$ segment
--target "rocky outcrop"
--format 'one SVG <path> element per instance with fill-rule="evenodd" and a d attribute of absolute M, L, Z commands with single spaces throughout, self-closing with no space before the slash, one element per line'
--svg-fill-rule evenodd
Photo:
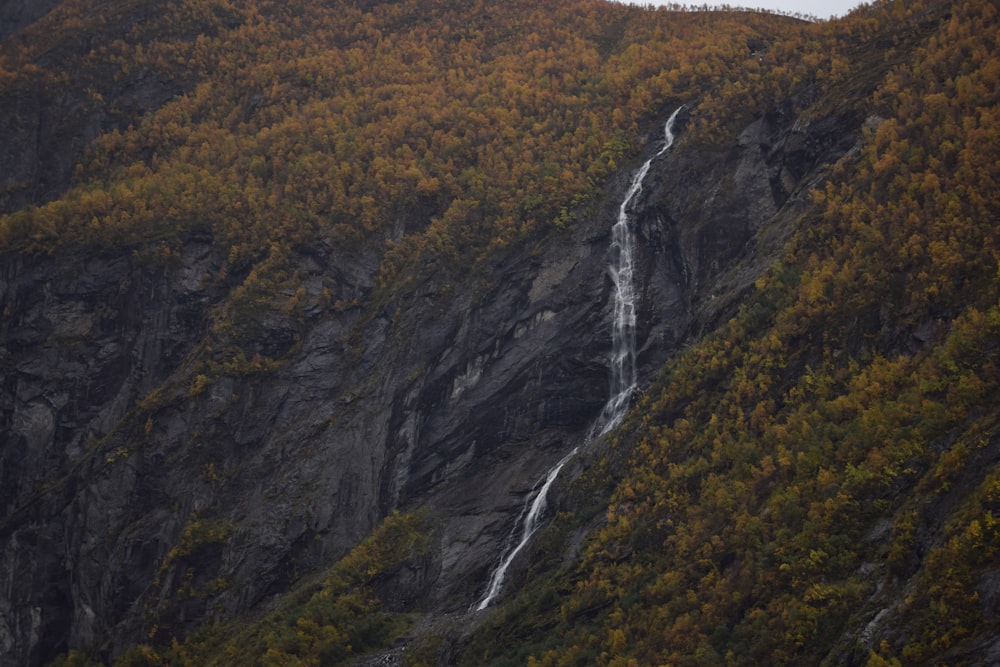
<path fill-rule="evenodd" d="M 825 175 L 824 165 L 830 165 L 856 145 L 861 118 L 854 110 L 844 109 L 831 116 L 807 121 L 794 115 L 792 104 L 776 107 L 747 125 L 732 146 L 696 147 L 683 143 L 665 159 L 660 172 L 639 202 L 638 229 L 644 240 L 638 245 L 644 266 L 641 324 L 646 327 L 646 356 L 658 357 L 651 345 L 658 341 L 679 341 L 712 329 L 718 322 L 720 314 L 730 313 L 735 300 L 749 288 L 762 269 L 772 264 L 790 233 L 796 229 L 807 191 L 820 184 Z M 673 305 L 664 309 L 663 301 Z"/>
<path fill-rule="evenodd" d="M 582 439 L 607 396 L 611 282 L 606 270 L 609 233 L 628 174 L 623 172 L 596 213 L 573 227 L 510 250 L 473 281 L 440 269 L 378 309 L 328 308 L 322 298 L 324 284 L 362 301 L 373 289 L 377 257 L 312 248 L 298 259 L 308 302 L 298 318 L 274 310 L 256 315 L 245 345 L 283 361 L 274 368 L 228 368 L 213 346 L 229 295 L 224 259 L 208 238 L 185 238 L 178 262 L 155 262 L 129 250 L 111 255 L 8 256 L 0 259 L 0 300 L 5 313 L 0 340 L 0 508 L 0 652 L 16 664 L 41 664 L 66 648 L 92 647 L 113 653 L 132 641 L 180 634 L 208 618 L 225 618 L 265 603 L 301 576 L 328 563 L 362 539 L 388 511 L 425 506 L 439 519 L 438 547 L 424 570 L 386 588 L 395 606 L 464 611 L 476 598 L 528 490 L 545 470 Z M 781 218 L 819 166 L 834 159 L 852 143 L 850 118 L 809 125 L 777 111 L 753 122 L 730 149 L 710 153 L 683 142 L 653 165 L 649 187 L 638 204 L 641 376 L 653 373 L 674 350 L 723 317 L 773 255 L 773 249 L 793 218 Z"/>

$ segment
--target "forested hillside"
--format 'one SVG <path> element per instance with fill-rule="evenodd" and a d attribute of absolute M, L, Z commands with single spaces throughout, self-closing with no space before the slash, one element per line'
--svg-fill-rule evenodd
<path fill-rule="evenodd" d="M 875 2 L 838 21 L 816 22 L 728 8 L 643 8 L 594 0 L 428 1 L 67 0 L 0 42 L 0 534 L 0 662 L 31 665 L 331 665 L 378 658 L 389 664 L 601 665 L 716 664 L 988 664 L 1000 660 L 1000 246 L 999 10 L 990 0 Z M 666 117 L 683 104 L 676 145 L 655 163 L 636 209 L 640 395 L 620 429 L 593 443 L 586 435 L 605 398 L 609 324 L 608 231 L 630 173 L 656 149 Z M 520 560 L 498 606 L 470 613 L 536 479 L 577 445 L 582 449 L 557 483 L 550 521 Z"/>
<path fill-rule="evenodd" d="M 887 38 L 876 42 L 881 48 L 843 49 L 850 75 L 826 88 L 835 101 L 868 78 L 879 83 L 862 101 L 868 114 L 861 143 L 834 166 L 830 179 L 811 194 L 813 204 L 779 261 L 756 282 L 756 291 L 725 325 L 672 360 L 649 389 L 599 473 L 618 477 L 607 514 L 571 569 L 547 564 L 548 582 L 532 585 L 486 633 L 501 633 L 499 645 L 491 637 L 468 665 L 527 634 L 535 641 L 528 664 L 990 664 L 998 658 L 1000 435 L 998 429 L 998 184 L 1000 157 L 996 122 L 998 81 L 997 10 L 990 2 L 910 6 L 891 4 L 815 30 L 819 52 L 833 52 L 853 24 L 879 18 L 895 28 L 892 45 L 913 44 L 908 57 L 895 63 Z M 892 65 L 875 77 L 879 58 Z M 822 82 L 830 72 L 821 66 L 813 73 Z"/>

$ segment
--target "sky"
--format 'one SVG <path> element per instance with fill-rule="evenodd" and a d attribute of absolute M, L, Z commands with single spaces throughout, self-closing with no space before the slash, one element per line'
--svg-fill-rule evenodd
<path fill-rule="evenodd" d="M 861 0 L 720 0 L 716 2 L 707 0 L 708 5 L 719 4 L 778 10 L 782 12 L 800 13 L 815 16 L 819 18 L 828 18 L 832 16 L 842 16 L 861 3 Z M 682 4 L 701 5 L 705 0 L 676 0 Z M 669 0 L 652 0 L 651 4 L 660 5 L 669 4 Z M 644 1 L 639 1 L 634 4 L 648 4 Z"/>

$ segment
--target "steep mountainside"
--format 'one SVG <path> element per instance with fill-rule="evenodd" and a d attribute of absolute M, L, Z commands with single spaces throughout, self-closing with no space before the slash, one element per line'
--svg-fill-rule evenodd
<path fill-rule="evenodd" d="M 617 664 L 987 663 L 997 657 L 998 577 L 998 300 L 996 91 L 1000 89 L 996 9 L 988 2 L 877 3 L 841 21 L 816 24 L 751 12 L 650 10 L 587 0 L 539 2 L 293 2 L 186 0 L 164 3 L 67 1 L 0 42 L 0 165 L 0 302 L 0 657 L 13 664 L 343 664 L 369 653 L 371 664 Z M 611 230 L 634 168 L 659 150 L 665 119 L 680 105 L 674 146 L 654 160 L 632 210 L 640 396 L 620 430 L 592 442 L 587 436 L 607 397 L 614 291 Z M 581 445 L 555 484 L 547 526 L 514 563 L 498 606 L 472 613 L 534 485 L 560 458 Z"/>

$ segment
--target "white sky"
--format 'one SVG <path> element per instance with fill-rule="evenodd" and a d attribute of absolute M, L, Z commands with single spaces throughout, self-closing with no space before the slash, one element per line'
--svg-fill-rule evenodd
<path fill-rule="evenodd" d="M 726 4 L 737 6 L 778 10 L 784 12 L 808 14 L 820 18 L 828 18 L 832 16 L 842 16 L 861 3 L 862 0 L 721 0 L 717 2 L 710 0 L 676 0 L 684 4 L 696 6 L 703 4 Z M 669 0 L 649 0 L 651 4 L 658 5 L 670 4 Z M 633 0 L 633 4 L 644 5 L 648 3 L 644 0 Z"/>

